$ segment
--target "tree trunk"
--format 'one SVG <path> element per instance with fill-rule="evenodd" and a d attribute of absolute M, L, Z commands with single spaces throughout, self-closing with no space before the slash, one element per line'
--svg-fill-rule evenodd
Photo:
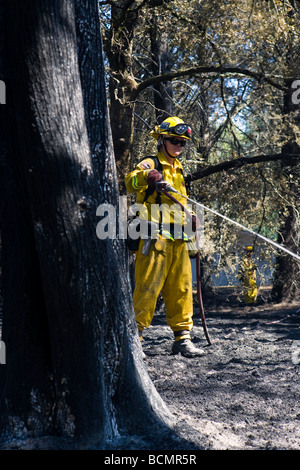
<path fill-rule="evenodd" d="M 5 27 L 5 61 L 7 96 L 5 133 L 9 151 L 5 154 L 2 206 L 3 234 L 3 340 L 6 346 L 6 365 L 1 365 L 0 434 L 2 440 L 50 435 L 63 437 L 85 445 L 102 445 L 120 431 L 147 434 L 154 426 L 169 423 L 170 416 L 149 378 L 142 362 L 132 307 L 125 249 L 121 243 L 111 239 L 99 240 L 96 235 L 96 207 L 103 202 L 118 205 L 117 178 L 108 123 L 97 1 L 84 2 L 69 0 L 33 0 L 25 2 L 12 0 L 3 6 Z"/>
<path fill-rule="evenodd" d="M 151 22 L 150 35 L 152 59 L 152 67 L 153 75 L 157 76 L 171 71 L 172 66 L 170 56 L 168 45 L 168 31 L 165 31 L 160 24 L 159 18 L 155 13 L 152 15 Z M 157 123 L 161 123 L 165 119 L 173 114 L 172 86 L 172 82 L 168 81 L 164 82 L 159 82 L 153 86 L 154 93 L 153 100 L 155 108 Z"/>
<path fill-rule="evenodd" d="M 286 256 L 281 254 L 277 256 L 276 263 L 276 267 L 274 275 L 274 279 L 272 292 L 274 300 L 278 302 L 284 301 L 291 302 L 299 298 L 300 288 L 300 275 L 299 264 L 291 256 L 287 255 Z M 282 218 L 282 225 L 279 231 L 279 237 L 278 242 L 281 243 L 290 250 L 297 254 L 299 246 L 299 229 L 297 219 L 297 215 L 293 206 L 289 206 L 285 211 L 289 213 Z"/>
<path fill-rule="evenodd" d="M 109 92 L 110 100 L 110 118 L 116 163 L 121 193 L 126 193 L 126 189 L 123 182 L 125 174 L 130 170 L 131 164 L 131 157 L 133 138 L 133 129 L 135 103 L 131 99 L 131 94 L 136 88 L 137 84 L 134 78 L 132 67 L 132 54 L 134 30 L 137 21 L 138 13 L 137 11 L 119 7 L 112 5 L 111 10 L 111 29 L 109 39 L 105 42 L 106 46 L 105 50 L 109 60 L 110 66 Z"/>
<path fill-rule="evenodd" d="M 298 180 L 299 176 L 299 159 L 287 158 L 281 162 L 281 174 L 293 174 L 292 182 L 289 186 L 290 196 L 289 194 L 290 203 L 282 209 L 280 216 L 280 224 L 278 236 L 278 242 L 281 243 L 292 252 L 298 253 L 300 248 L 299 227 L 299 184 Z M 299 263 L 294 259 L 281 253 L 277 255 L 274 276 L 272 295 L 277 302 L 286 301 L 291 302 L 299 296 L 300 292 L 300 272 Z M 286 85 L 287 91 L 284 96 L 283 111 L 283 123 L 284 137 L 287 141 L 282 148 L 282 155 L 300 154 L 300 148 L 297 142 L 295 128 L 300 129 L 300 117 L 299 106 L 293 103 L 292 96 L 292 80 L 287 80 Z"/>

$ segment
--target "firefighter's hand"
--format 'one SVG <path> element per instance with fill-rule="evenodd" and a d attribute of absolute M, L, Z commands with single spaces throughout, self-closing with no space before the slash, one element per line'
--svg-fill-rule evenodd
<path fill-rule="evenodd" d="M 147 179 L 147 182 L 149 186 L 155 188 L 157 182 L 161 181 L 162 179 L 162 175 L 157 170 L 153 169 L 154 170 L 149 171 Z"/>
<path fill-rule="evenodd" d="M 201 226 L 199 218 L 195 215 L 192 215 L 192 231 L 194 231 L 194 232 L 199 229 L 200 229 L 200 225 Z"/>
<path fill-rule="evenodd" d="M 162 180 L 156 183 L 156 190 L 157 192 L 161 192 L 168 191 L 168 190 L 171 186 L 170 184 Z"/>

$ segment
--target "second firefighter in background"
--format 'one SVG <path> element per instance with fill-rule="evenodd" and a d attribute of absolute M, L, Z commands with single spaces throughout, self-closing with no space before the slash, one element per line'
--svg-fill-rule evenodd
<path fill-rule="evenodd" d="M 238 277 L 243 285 L 244 295 L 244 299 L 246 304 L 251 304 L 256 302 L 257 300 L 258 289 L 257 285 L 256 274 L 257 268 L 252 258 L 254 250 L 252 246 L 248 246 L 244 248 L 245 254 L 242 260 L 239 268 Z"/>

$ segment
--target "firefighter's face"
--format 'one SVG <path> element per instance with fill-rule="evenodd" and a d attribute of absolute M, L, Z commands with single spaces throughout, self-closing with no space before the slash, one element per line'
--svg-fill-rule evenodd
<path fill-rule="evenodd" d="M 186 139 L 183 138 L 178 136 L 179 137 L 169 137 L 164 139 L 164 143 L 166 147 L 169 154 L 175 157 L 179 156 L 182 153 L 184 145 L 186 144 Z"/>

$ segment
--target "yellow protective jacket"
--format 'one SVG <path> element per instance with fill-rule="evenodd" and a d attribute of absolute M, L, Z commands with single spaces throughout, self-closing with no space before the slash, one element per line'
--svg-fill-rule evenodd
<path fill-rule="evenodd" d="M 139 211 L 139 218 L 146 220 L 150 220 L 158 224 L 163 224 L 163 227 L 173 226 L 177 227 L 186 225 L 186 214 L 181 210 L 179 206 L 172 201 L 164 194 L 159 194 L 155 191 L 145 199 L 148 186 L 147 181 L 148 175 L 151 170 L 155 169 L 155 161 L 150 156 L 140 162 L 133 171 L 126 175 L 125 180 L 126 187 L 128 192 L 137 194 L 136 204 L 143 204 Z M 162 166 L 162 174 L 164 181 L 168 183 L 182 194 L 187 195 L 187 193 L 182 165 L 178 159 L 174 159 L 174 167 L 169 163 L 162 152 L 158 152 L 157 157 Z M 187 200 L 177 194 L 173 194 L 178 201 L 186 206 Z M 170 238 L 166 229 L 162 234 L 166 238 Z M 162 210 L 161 213 L 158 209 L 159 205 Z M 183 237 L 185 240 L 186 236 L 184 233 Z"/>

